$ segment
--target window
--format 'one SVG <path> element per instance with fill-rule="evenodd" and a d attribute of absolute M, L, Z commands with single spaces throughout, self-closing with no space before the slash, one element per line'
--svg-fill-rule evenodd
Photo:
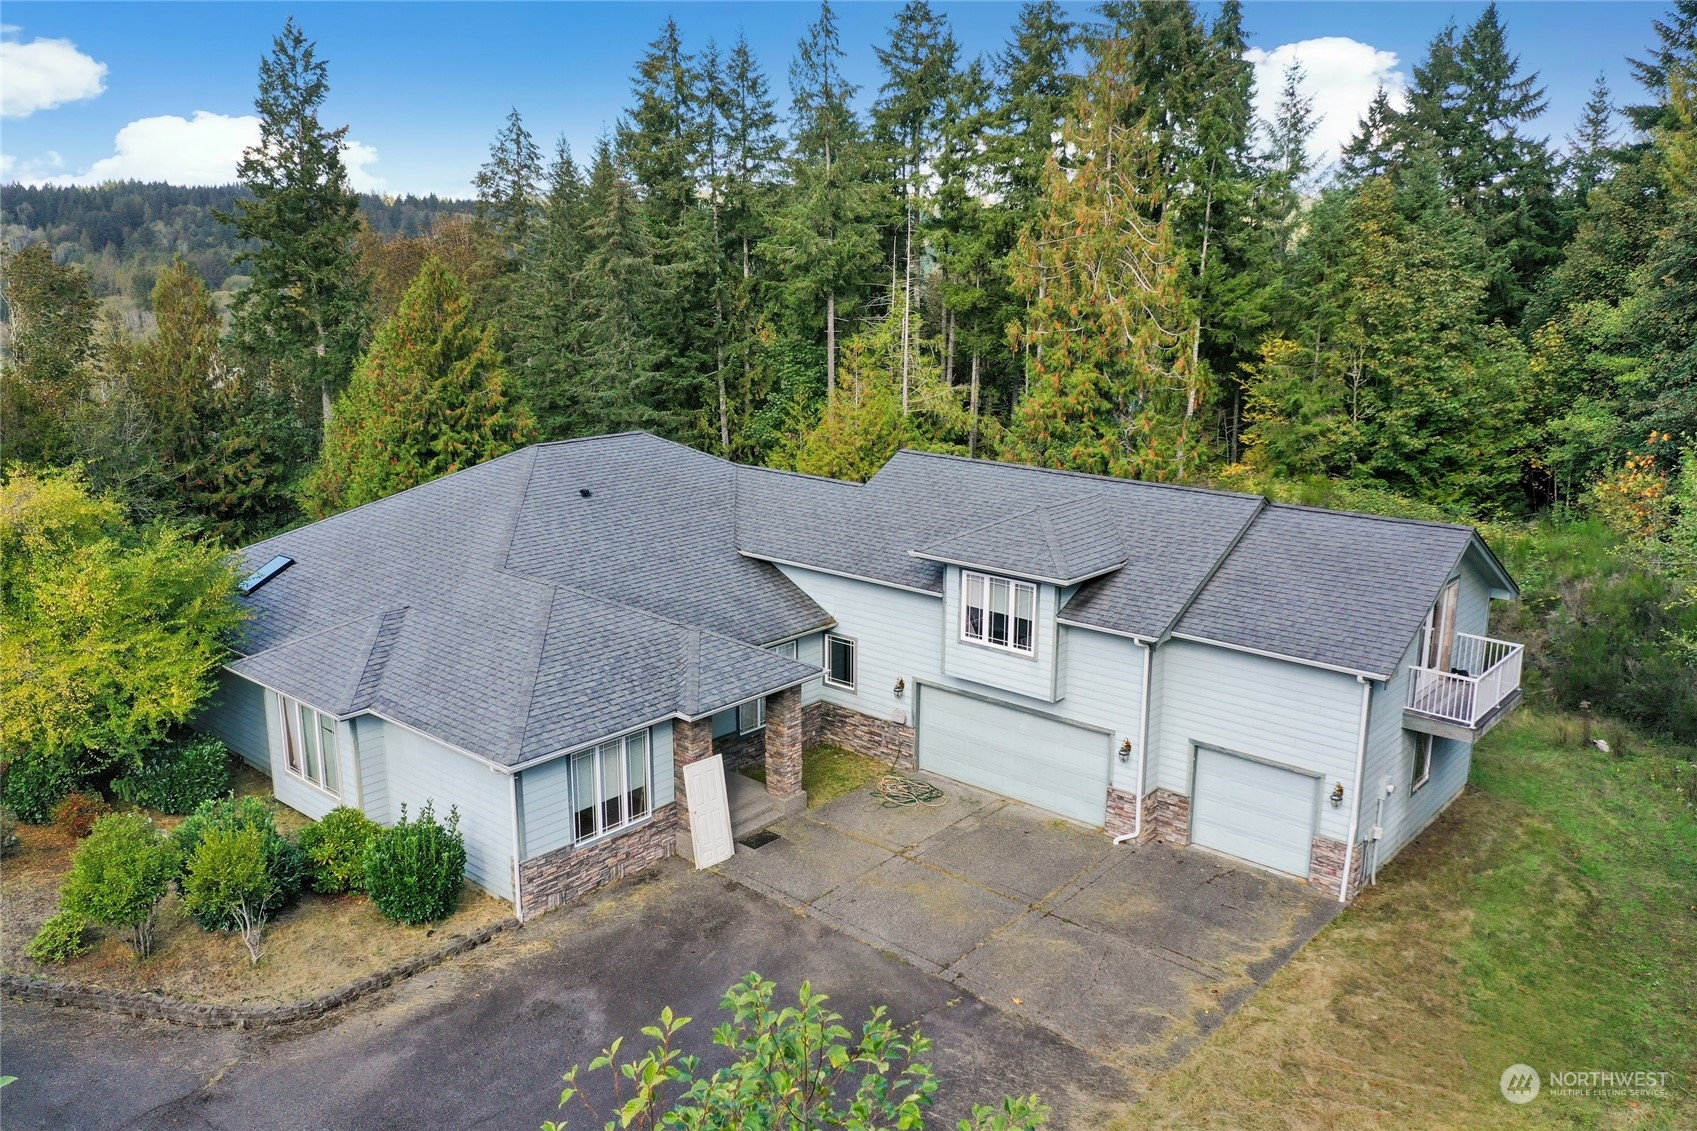
<path fill-rule="evenodd" d="M 286 763 L 288 771 L 333 795 L 339 796 L 339 762 L 335 717 L 317 711 L 303 703 L 281 696 L 279 700 L 286 751 Z"/>
<path fill-rule="evenodd" d="M 650 809 L 650 762 L 647 730 L 606 742 L 571 756 L 571 776 L 574 816 L 574 840 L 583 843 L 648 817 Z"/>
<path fill-rule="evenodd" d="M 765 699 L 761 698 L 738 706 L 737 711 L 737 723 L 739 733 L 745 735 L 761 729 L 766 725 L 765 710 Z"/>
<path fill-rule="evenodd" d="M 991 577 L 963 570 L 962 579 L 962 636 L 965 640 L 1027 655 L 1034 655 L 1034 625 L 1037 588 L 1031 583 Z"/>
<path fill-rule="evenodd" d="M 856 643 L 849 638 L 827 634 L 826 639 L 826 658 L 825 683 L 850 690 L 855 688 L 856 670 Z"/>
<path fill-rule="evenodd" d="M 1430 777 L 1432 758 L 1433 736 L 1425 733 L 1415 733 L 1413 737 L 1414 741 L 1414 751 L 1411 793 L 1422 787 Z"/>
<path fill-rule="evenodd" d="M 782 657 L 793 660 L 798 659 L 798 641 L 791 640 L 772 646 L 771 650 Z"/>

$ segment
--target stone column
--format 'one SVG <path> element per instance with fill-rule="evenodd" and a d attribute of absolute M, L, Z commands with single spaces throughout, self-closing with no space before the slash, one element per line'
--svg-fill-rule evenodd
<path fill-rule="evenodd" d="M 802 790 L 802 719 L 800 688 L 792 687 L 767 698 L 764 752 L 767 792 L 778 797 L 791 797 Z"/>
<path fill-rule="evenodd" d="M 673 749 L 675 808 L 677 816 L 677 854 L 693 861 L 693 850 L 684 777 L 684 767 L 713 755 L 712 725 L 711 718 L 703 718 L 693 722 L 679 720 L 673 723 Z"/>

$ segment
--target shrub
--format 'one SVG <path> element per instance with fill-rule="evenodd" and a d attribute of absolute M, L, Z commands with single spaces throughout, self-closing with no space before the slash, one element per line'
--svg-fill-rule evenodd
<path fill-rule="evenodd" d="M 466 857 L 463 839 L 458 830 L 458 809 L 452 809 L 445 825 L 436 820 L 432 802 L 428 802 L 413 821 L 409 821 L 403 804 L 400 823 L 379 833 L 369 845 L 365 857 L 366 889 L 382 914 L 392 920 L 410 925 L 440 920 L 454 910 L 463 882 Z"/>
<path fill-rule="evenodd" d="M 15 759 L 5 767 L 3 784 L 0 788 L 0 801 L 25 823 L 33 825 L 45 825 L 51 822 L 54 807 L 77 787 L 78 777 L 68 764 L 57 758 L 28 757 Z"/>
<path fill-rule="evenodd" d="M 113 781 L 112 790 L 116 795 L 133 804 L 150 808 L 169 814 L 190 814 L 203 802 L 218 798 L 229 786 L 229 751 L 220 740 L 210 737 L 197 738 L 158 747 L 144 755 L 140 768 Z"/>
<path fill-rule="evenodd" d="M 97 820 L 89 836 L 77 847 L 61 895 L 62 909 L 83 915 L 92 922 L 123 930 L 139 958 L 152 950 L 153 931 L 158 905 L 165 895 L 178 866 L 173 844 L 144 815 L 130 813 L 105 815 Z"/>
<path fill-rule="evenodd" d="M 314 890 L 324 894 L 335 894 L 365 890 L 365 853 L 370 844 L 382 831 L 381 827 L 358 810 L 342 805 L 300 832 L 300 846 L 310 862 Z"/>
<path fill-rule="evenodd" d="M 11 810 L 0 804 L 0 856 L 8 855 L 18 847 L 19 839 L 16 834 L 17 819 Z"/>
<path fill-rule="evenodd" d="M 86 917 L 75 911 L 61 910 L 48 918 L 25 949 L 25 956 L 39 964 L 60 964 L 87 951 L 91 947 L 86 935 L 90 924 Z"/>
<path fill-rule="evenodd" d="M 201 841 L 212 829 L 237 829 L 250 827 L 258 829 L 262 841 L 267 872 L 275 885 L 273 893 L 262 910 L 267 917 L 272 917 L 299 895 L 309 872 L 309 865 L 301 848 L 276 830 L 273 810 L 263 801 L 254 797 L 233 797 L 204 802 L 174 832 L 173 839 L 185 867 L 192 863 Z M 235 930 L 240 926 L 234 916 L 204 907 L 200 912 L 191 912 L 197 924 L 205 930 Z M 182 877 L 186 894 L 187 874 Z"/>
<path fill-rule="evenodd" d="M 54 808 L 52 814 L 54 824 L 73 837 L 79 839 L 87 836 L 98 819 L 111 811 L 111 806 L 97 794 L 79 791 L 68 794 Z"/>
<path fill-rule="evenodd" d="M 255 824 L 234 824 L 206 827 L 188 865 L 183 887 L 185 909 L 199 922 L 225 921 L 241 933 L 252 963 L 259 960 L 261 934 L 268 915 L 266 908 L 274 901 L 278 885 L 267 868 L 265 829 Z"/>

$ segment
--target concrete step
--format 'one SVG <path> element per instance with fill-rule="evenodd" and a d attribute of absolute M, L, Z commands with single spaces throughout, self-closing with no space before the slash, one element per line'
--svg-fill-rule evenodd
<path fill-rule="evenodd" d="M 787 798 L 777 798 L 767 792 L 764 784 L 738 773 L 732 772 L 726 774 L 726 789 L 734 837 L 740 839 L 759 831 L 781 819 L 805 808 L 806 802 L 804 793 Z"/>

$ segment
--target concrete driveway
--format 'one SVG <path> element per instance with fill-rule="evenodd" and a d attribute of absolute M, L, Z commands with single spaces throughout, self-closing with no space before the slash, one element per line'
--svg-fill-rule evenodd
<path fill-rule="evenodd" d="M 555 1116 L 561 1073 L 623 1034 L 630 1053 L 663 1005 L 695 1018 L 684 1045 L 717 1064 L 709 1041 L 723 990 L 751 969 L 777 981 L 788 998 L 804 978 L 825 992 L 854 1029 L 880 1003 L 900 1025 L 917 1024 L 932 1038 L 940 1086 L 933 1127 L 952 1127 L 972 1106 L 1007 1094 L 1042 1093 L 1059 1128 L 1105 1126 L 1147 1076 L 1181 1057 L 1330 917 L 1333 905 L 1311 890 L 1193 852 L 1112 846 L 1102 835 L 946 782 L 946 804 L 889 811 L 867 796 L 852 796 L 777 825 L 780 840 L 740 852 L 715 875 L 672 860 L 651 874 L 603 890 L 584 905 L 545 916 L 479 950 L 306 1026 L 248 1033 L 189 1028 L 5 1001 L 0 1070 L 20 1078 L 0 1093 L 0 1126 L 12 1129 L 308 1127 L 327 1130 L 414 1126 L 523 1130 Z M 604 1073 L 588 1078 L 603 1112 L 609 1100 Z M 573 1126 L 600 1126 L 576 1112 Z M 232 939 L 230 961 L 245 961 Z"/>
<path fill-rule="evenodd" d="M 720 868 L 729 877 L 974 994 L 997 1009 L 1021 1016 L 1141 1078 L 1173 1063 L 1210 1032 L 1333 916 L 1340 905 L 1317 889 L 1195 849 L 1180 850 L 1154 844 L 1115 846 L 1101 833 L 956 783 L 919 775 L 945 791 L 941 804 L 891 808 L 863 791 L 771 826 L 780 838 L 755 849 L 743 846 Z"/>

